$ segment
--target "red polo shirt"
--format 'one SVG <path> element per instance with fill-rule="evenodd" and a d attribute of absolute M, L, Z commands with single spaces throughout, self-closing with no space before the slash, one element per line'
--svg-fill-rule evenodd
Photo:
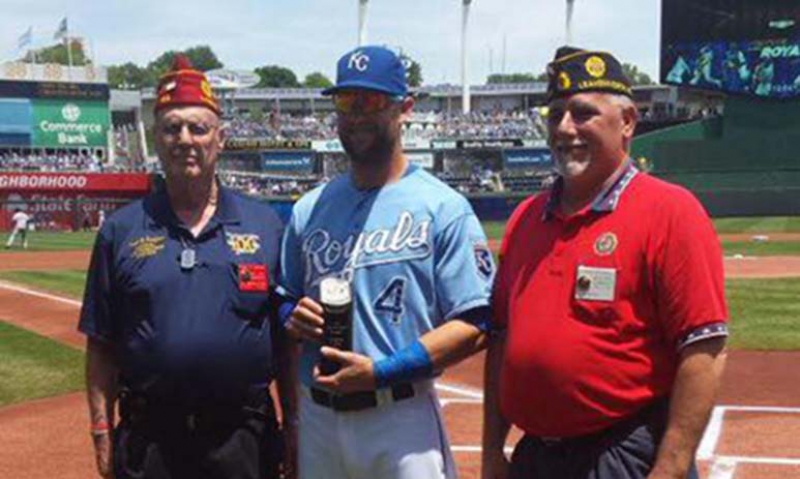
<path fill-rule="evenodd" d="M 563 437 L 581 435 L 604 429 L 671 391 L 681 346 L 710 337 L 727 335 L 727 317 L 721 247 L 712 224 L 699 202 L 687 190 L 636 171 L 630 164 L 613 186 L 586 209 L 565 219 L 556 213 L 558 186 L 521 204 L 510 219 L 501 250 L 501 261 L 496 280 L 494 302 L 496 327 L 507 327 L 507 344 L 501 377 L 500 404 L 505 417 L 530 435 Z"/>

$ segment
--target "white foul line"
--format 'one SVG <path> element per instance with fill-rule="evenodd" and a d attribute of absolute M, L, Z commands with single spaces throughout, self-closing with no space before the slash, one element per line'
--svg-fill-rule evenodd
<path fill-rule="evenodd" d="M 437 390 L 458 394 L 464 396 L 468 398 L 483 401 L 483 396 L 482 392 L 476 390 L 463 387 L 450 385 L 439 382 L 437 382 L 435 386 Z"/>
<path fill-rule="evenodd" d="M 724 416 L 727 408 L 718 406 L 713 409 L 711 417 L 704 434 L 697 453 L 697 459 L 702 460 L 710 460 L 714 455 L 719 439 L 721 435 Z"/>
<path fill-rule="evenodd" d="M 80 308 L 83 302 L 50 294 L 37 291 L 6 282 L 0 280 L 0 288 L 20 293 L 47 299 L 63 303 Z"/>
<path fill-rule="evenodd" d="M 481 446 L 452 445 L 451 448 L 452 451 L 457 453 L 461 452 L 462 453 L 480 453 L 482 450 Z M 512 453 L 515 447 L 509 446 L 504 446 L 504 452 L 508 454 Z"/>
<path fill-rule="evenodd" d="M 734 456 L 719 456 L 718 459 L 723 460 L 731 461 L 739 463 L 775 465 L 796 466 L 800 466 L 800 458 L 789 458 L 767 457 Z"/>
<path fill-rule="evenodd" d="M 737 462 L 728 458 L 717 458 L 713 463 L 709 473 L 708 479 L 733 479 L 736 471 Z"/>
<path fill-rule="evenodd" d="M 794 407 L 781 407 L 759 406 L 719 406 L 728 411 L 750 412 L 771 413 L 777 413 L 781 414 L 786 413 L 800 413 L 800 408 Z"/>
<path fill-rule="evenodd" d="M 482 404 L 482 401 L 476 399 L 460 398 L 440 398 L 439 401 L 442 407 L 445 407 L 450 404 Z"/>

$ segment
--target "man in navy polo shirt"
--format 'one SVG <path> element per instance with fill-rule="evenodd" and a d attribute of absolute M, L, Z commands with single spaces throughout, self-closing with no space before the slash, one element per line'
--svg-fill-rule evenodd
<path fill-rule="evenodd" d="M 116 212 L 100 229 L 93 253 L 79 329 L 88 336 L 87 388 L 98 471 L 102 477 L 131 478 L 238 478 L 258 479 L 278 477 L 279 439 L 269 384 L 276 373 L 281 391 L 292 391 L 291 377 L 280 374 L 283 343 L 276 318 L 277 300 L 274 291 L 282 226 L 269 206 L 220 186 L 215 177 L 215 165 L 224 141 L 219 106 L 203 73 L 194 70 L 185 58 L 179 56 L 172 71 L 160 80 L 155 111 L 155 145 L 167 179 L 165 188 Z M 121 418 L 114 426 L 114 406 L 118 404 Z M 283 400 L 284 413 L 292 414 L 290 401 Z"/>

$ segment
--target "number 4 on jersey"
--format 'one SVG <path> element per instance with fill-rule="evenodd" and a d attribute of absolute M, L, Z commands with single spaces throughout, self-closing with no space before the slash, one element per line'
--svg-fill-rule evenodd
<path fill-rule="evenodd" d="M 404 311 L 403 304 L 403 298 L 406 282 L 405 278 L 398 277 L 391 280 L 387 287 L 383 290 L 375 302 L 374 307 L 376 311 L 390 314 L 392 324 L 399 324 Z"/>

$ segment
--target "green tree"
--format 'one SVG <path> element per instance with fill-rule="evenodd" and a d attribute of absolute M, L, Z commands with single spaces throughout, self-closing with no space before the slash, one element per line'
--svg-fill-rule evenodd
<path fill-rule="evenodd" d="M 140 67 L 132 62 L 129 62 L 122 65 L 113 65 L 108 68 L 108 78 L 109 84 L 112 88 L 136 90 L 140 89 L 146 85 L 148 81 L 148 73 L 146 69 Z"/>
<path fill-rule="evenodd" d="M 191 61 L 194 67 L 202 71 L 208 71 L 216 69 L 223 68 L 224 66 L 210 47 L 206 45 L 202 45 L 198 46 L 192 47 L 183 52 Z"/>
<path fill-rule="evenodd" d="M 276 65 L 257 67 L 254 72 L 260 76 L 260 82 L 255 86 L 259 88 L 269 87 L 282 88 L 300 87 L 300 84 L 294 72 L 287 68 Z"/>
<path fill-rule="evenodd" d="M 45 47 L 35 51 L 29 51 L 24 58 L 24 61 L 29 62 L 35 61 L 38 63 L 51 63 L 63 65 L 69 65 L 69 58 L 66 43 L 62 43 L 53 46 Z M 72 55 L 72 66 L 83 66 L 91 63 L 90 59 L 87 58 L 83 49 L 83 44 L 80 40 L 72 38 L 69 43 Z"/>
<path fill-rule="evenodd" d="M 634 65 L 626 63 L 623 63 L 622 66 L 623 71 L 625 74 L 631 81 L 633 85 L 654 85 L 655 83 L 648 74 L 640 70 Z"/>
<path fill-rule="evenodd" d="M 163 53 L 154 60 L 149 63 L 146 68 L 147 76 L 145 82 L 146 86 L 155 86 L 161 77 L 172 68 L 175 56 L 181 53 L 187 56 L 195 68 L 202 71 L 207 71 L 213 69 L 224 67 L 212 50 L 209 46 L 195 46 L 182 51 L 170 50 Z"/>
<path fill-rule="evenodd" d="M 153 61 L 149 62 L 145 70 L 146 72 L 146 77 L 145 82 L 146 86 L 156 86 L 159 80 L 165 73 L 171 69 L 175 57 L 179 52 L 172 50 L 163 53 Z"/>
<path fill-rule="evenodd" d="M 422 69 L 420 64 L 409 56 L 403 53 L 401 53 L 400 57 L 403 62 L 407 72 L 407 77 L 408 85 L 415 88 L 421 86 L 423 82 Z"/>
<path fill-rule="evenodd" d="M 486 82 L 488 84 L 513 83 L 521 83 L 544 82 L 548 82 L 547 74 L 543 73 L 536 75 L 529 73 L 522 73 L 500 74 L 490 74 Z"/>
<path fill-rule="evenodd" d="M 303 86 L 309 88 L 330 88 L 333 84 L 330 79 L 320 72 L 314 72 L 307 75 L 306 76 L 303 82 Z"/>

